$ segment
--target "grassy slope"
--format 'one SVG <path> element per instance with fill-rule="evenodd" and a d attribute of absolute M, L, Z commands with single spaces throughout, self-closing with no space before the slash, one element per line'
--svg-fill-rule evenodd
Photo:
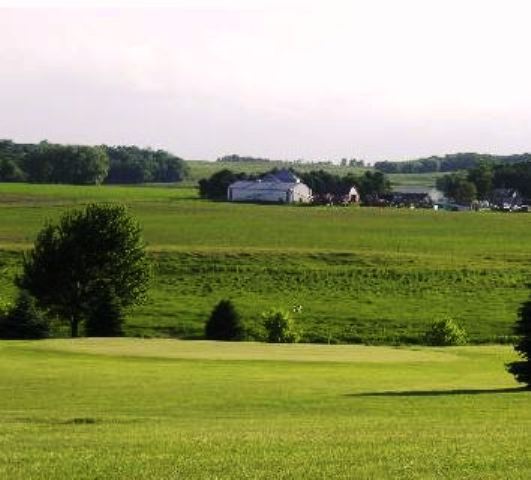
<path fill-rule="evenodd" d="M 0 477 L 12 479 L 93 479 L 248 478 L 467 479 L 530 478 L 529 449 L 531 426 L 531 392 L 520 391 L 502 365 L 513 356 L 509 347 L 486 347 L 439 349 L 398 349 L 375 347 L 284 346 L 124 339 L 112 341 L 99 339 L 74 341 L 0 342 L 0 459 Z"/>
<path fill-rule="evenodd" d="M 338 165 L 330 165 L 306 163 L 296 164 L 278 161 L 266 162 L 221 162 L 201 161 L 197 160 L 187 162 L 190 168 L 189 177 L 187 181 L 190 183 L 197 182 L 199 179 L 208 177 L 219 170 L 228 169 L 237 172 L 243 172 L 251 174 L 260 174 L 273 168 L 293 168 L 298 171 L 303 172 L 322 169 L 338 175 L 345 175 L 349 173 L 359 174 L 369 169 L 356 167 L 342 167 Z"/>
<path fill-rule="evenodd" d="M 222 297 L 233 297 L 249 323 L 256 322 L 260 312 L 273 306 L 303 305 L 302 322 L 307 339 L 323 341 L 414 341 L 436 315 L 451 314 L 461 321 L 476 341 L 495 340 L 509 334 L 517 306 L 527 295 L 531 257 L 531 216 L 398 210 L 290 207 L 224 204 L 196 200 L 194 189 L 153 187 L 89 187 L 4 185 L 0 189 L 0 296 L 12 293 L 11 281 L 20 261 L 20 250 L 29 246 L 46 218 L 56 218 L 67 207 L 93 201 L 122 201 L 128 203 L 143 225 L 148 242 L 157 262 L 157 278 L 150 303 L 135 312 L 129 322 L 129 333 L 198 336 L 209 310 Z"/>
<path fill-rule="evenodd" d="M 272 162 L 268 163 L 258 162 L 221 162 L 199 161 L 187 161 L 190 168 L 190 175 L 186 182 L 189 185 L 194 185 L 202 178 L 206 178 L 218 171 L 223 169 L 227 169 L 237 172 L 243 172 L 251 174 L 260 174 L 273 168 L 294 168 L 298 171 L 304 172 L 321 169 L 337 175 L 341 175 L 352 174 L 359 175 L 370 168 L 348 167 L 344 167 L 337 165 L 327 165 L 306 163 L 296 165 L 280 162 Z M 393 185 L 397 187 L 402 186 L 411 186 L 434 187 L 437 178 L 446 174 L 435 172 L 434 173 L 418 174 L 392 174 L 388 175 Z"/>

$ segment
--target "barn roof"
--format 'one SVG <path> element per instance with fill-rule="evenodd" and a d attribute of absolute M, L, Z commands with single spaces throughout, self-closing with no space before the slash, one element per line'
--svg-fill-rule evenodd
<path fill-rule="evenodd" d="M 230 185 L 230 188 L 234 189 L 247 190 L 264 191 L 262 190 L 275 191 L 282 191 L 284 192 L 292 189 L 298 185 L 302 184 L 294 182 L 290 183 L 275 181 L 262 181 L 237 181 Z"/>

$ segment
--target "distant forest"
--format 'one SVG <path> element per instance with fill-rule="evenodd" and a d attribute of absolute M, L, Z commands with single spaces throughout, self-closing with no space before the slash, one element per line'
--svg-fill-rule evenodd
<path fill-rule="evenodd" d="M 494 190 L 499 189 L 515 189 L 527 199 L 531 199 L 531 162 L 524 162 L 512 164 L 481 164 L 464 172 L 456 172 L 445 175 L 437 179 L 437 188 L 442 191 L 449 198 L 451 198 L 460 203 L 466 204 L 476 199 L 481 200 L 487 200 L 491 197 Z"/>
<path fill-rule="evenodd" d="M 384 173 L 401 173 L 405 174 L 412 173 L 455 172 L 455 171 L 471 169 L 483 165 L 509 165 L 521 163 L 531 162 L 531 154 L 529 153 L 510 155 L 506 156 L 474 153 L 458 153 L 454 154 L 449 154 L 442 157 L 435 156 L 408 161 L 394 162 L 389 161 L 377 162 L 373 166 Z"/>
<path fill-rule="evenodd" d="M 106 183 L 113 184 L 131 184 L 153 182 L 178 182 L 184 179 L 188 171 L 187 165 L 182 159 L 162 150 L 155 150 L 130 146 L 86 146 L 53 144 L 45 141 L 35 144 L 16 143 L 10 140 L 0 140 L 0 181 L 8 182 L 54 183 L 77 184 L 85 185 Z"/>

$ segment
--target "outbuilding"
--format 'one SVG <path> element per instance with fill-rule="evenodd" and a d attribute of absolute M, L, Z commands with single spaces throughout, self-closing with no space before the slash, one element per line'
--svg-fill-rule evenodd
<path fill-rule="evenodd" d="M 435 205 L 442 201 L 443 196 L 441 192 L 433 188 L 413 187 L 400 187 L 399 189 L 395 189 L 390 193 L 382 195 L 380 198 L 386 201 L 388 205 L 392 206 L 401 207 L 431 208 Z"/>
<path fill-rule="evenodd" d="M 268 174 L 262 178 L 252 181 L 237 181 L 228 186 L 227 197 L 229 201 L 238 202 L 296 203 L 310 203 L 312 199 L 312 190 L 291 172 L 283 170 L 278 172 Z"/>

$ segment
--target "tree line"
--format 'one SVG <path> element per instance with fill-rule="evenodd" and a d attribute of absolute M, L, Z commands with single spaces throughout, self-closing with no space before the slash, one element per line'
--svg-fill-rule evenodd
<path fill-rule="evenodd" d="M 178 182 L 183 180 L 189 171 L 185 161 L 164 150 L 155 150 L 133 146 L 88 146 L 53 144 L 45 141 L 35 144 L 22 144 L 7 140 L 0 140 L 0 181 L 7 182 L 56 183 L 94 185 L 103 183 L 116 184 L 128 184 L 152 182 Z"/>
<path fill-rule="evenodd" d="M 508 165 L 494 165 L 486 163 L 479 165 L 464 172 L 446 175 L 438 179 L 436 183 L 438 189 L 444 192 L 447 197 L 452 199 L 459 203 L 467 204 L 474 200 L 489 200 L 494 189 L 501 188 L 517 189 L 525 198 L 531 198 L 531 162 Z"/>
<path fill-rule="evenodd" d="M 236 154 L 232 154 L 218 157 L 216 161 L 219 162 L 234 162 L 236 163 L 241 162 L 264 163 L 271 162 L 270 158 L 266 158 L 247 156 L 243 156 Z"/>
<path fill-rule="evenodd" d="M 377 196 L 391 191 L 391 184 L 386 175 L 378 171 L 368 171 L 360 175 L 349 174 L 342 176 L 322 170 L 316 170 L 308 172 L 298 172 L 294 169 L 290 169 L 304 183 L 309 186 L 314 194 L 321 195 L 329 193 L 340 193 L 355 186 L 362 200 L 366 201 L 371 197 Z M 234 172 L 228 169 L 224 169 L 215 173 L 211 177 L 199 180 L 199 192 L 201 197 L 213 200 L 226 200 L 228 185 L 240 180 L 255 180 L 269 173 L 274 173 L 279 170 L 275 168 L 261 174 L 249 174 L 241 172 Z"/>
<path fill-rule="evenodd" d="M 496 165 L 509 165 L 521 163 L 531 162 L 531 154 L 529 153 L 510 155 L 505 156 L 497 155 L 473 153 L 456 153 L 443 156 L 434 156 L 401 162 L 382 161 L 374 164 L 375 168 L 385 173 L 401 173 L 405 174 L 416 173 L 451 172 L 462 170 L 471 169 L 485 164 L 493 166 Z"/>
<path fill-rule="evenodd" d="M 268 158 L 247 156 L 244 156 L 236 154 L 231 154 L 216 158 L 216 162 L 249 163 L 280 163 L 290 165 L 297 165 L 305 162 L 302 158 L 294 161 L 284 160 L 272 160 Z M 346 159 L 348 158 L 341 158 L 339 165 L 342 167 L 365 167 L 365 161 L 354 158 Z M 314 162 L 315 165 L 333 165 L 333 161 L 322 161 Z"/>

